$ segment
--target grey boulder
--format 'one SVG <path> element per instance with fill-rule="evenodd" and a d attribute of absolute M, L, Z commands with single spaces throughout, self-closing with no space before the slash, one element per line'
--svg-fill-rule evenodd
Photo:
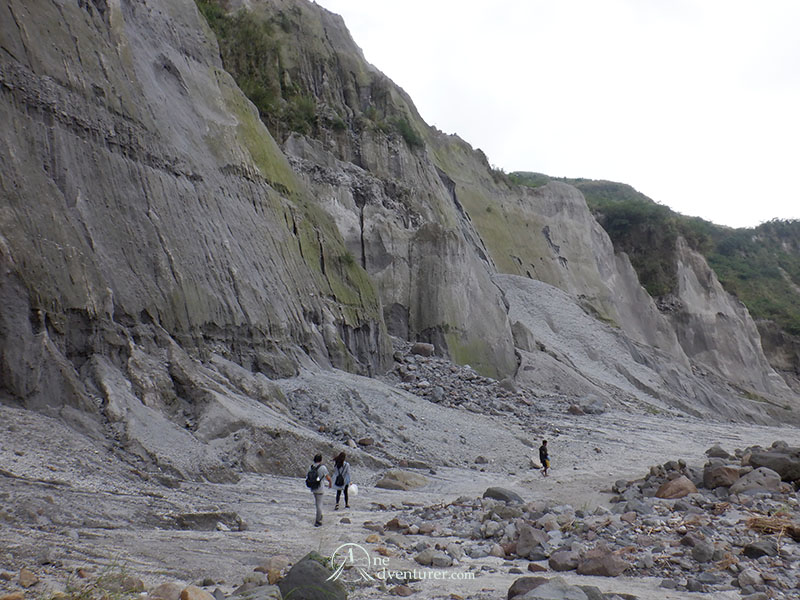
<path fill-rule="evenodd" d="M 347 594 L 343 584 L 337 580 L 328 580 L 333 573 L 325 565 L 327 561 L 324 557 L 315 552 L 311 552 L 301 559 L 278 584 L 283 598 L 291 598 L 291 600 L 346 600 Z"/>
<path fill-rule="evenodd" d="M 491 487 L 486 489 L 483 495 L 483 498 L 490 498 L 502 501 L 508 503 L 513 503 L 520 504 L 524 503 L 522 497 L 517 493 L 502 487 Z"/>

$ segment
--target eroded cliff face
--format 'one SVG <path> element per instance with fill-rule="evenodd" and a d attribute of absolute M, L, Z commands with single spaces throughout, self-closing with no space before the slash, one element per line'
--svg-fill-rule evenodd
<path fill-rule="evenodd" d="M 404 338 L 432 342 L 439 353 L 469 364 L 484 374 L 500 377 L 513 374 L 517 365 L 503 296 L 491 280 L 494 264 L 460 203 L 452 179 L 435 164 L 424 143 L 436 134 L 422 121 L 408 96 L 365 61 L 340 18 L 317 6 L 294 0 L 268 0 L 243 3 L 256 23 L 268 28 L 275 40 L 280 69 L 270 77 L 280 80 L 282 90 L 291 85 L 316 99 L 317 123 L 313 132 L 288 134 L 282 145 L 293 166 L 313 191 L 320 206 L 333 217 L 351 255 L 372 276 L 380 293 L 389 332 Z M 339 129 L 326 125 L 338 120 Z"/>
<path fill-rule="evenodd" d="M 0 355 L 0 400 L 53 414 L 157 466 L 168 475 L 223 479 L 241 469 L 296 474 L 303 468 L 295 457 L 342 442 L 300 425 L 283 390 L 305 394 L 307 406 L 316 409 L 324 384 L 307 392 L 273 380 L 335 367 L 372 376 L 389 363 L 388 331 L 405 339 L 431 341 L 441 353 L 495 377 L 513 375 L 528 388 L 566 397 L 600 396 L 604 401 L 736 419 L 791 421 L 794 398 L 765 364 L 751 320 L 715 287 L 714 275 L 688 251 L 681 253 L 685 283 L 675 300 L 679 310 L 665 317 L 640 285 L 626 256 L 617 254 L 576 188 L 554 183 L 535 189 L 515 187 L 464 141 L 426 126 L 405 94 L 363 59 L 339 17 L 302 0 L 267 0 L 240 3 L 272 26 L 278 89 L 292 91 L 274 105 L 287 110 L 298 97 L 314 98 L 317 117 L 305 132 L 278 127 L 276 142 L 220 62 L 217 43 L 191 0 L 62 3 L 15 0 L 0 7 Z M 347 382 L 353 399 L 366 389 L 376 403 L 386 391 L 355 377 Z M 375 467 L 384 463 L 363 453 L 358 459 Z M 364 402 L 354 400 L 347 410 L 361 412 Z M 372 424 L 390 437 L 391 427 Z"/>
<path fill-rule="evenodd" d="M 683 238 L 679 237 L 676 246 L 678 289 L 667 304 L 672 308 L 667 312 L 686 354 L 695 362 L 713 370 L 732 383 L 742 386 L 745 392 L 777 399 L 790 399 L 796 397 L 786 383 L 772 368 L 764 355 L 758 330 L 744 305 L 724 290 L 702 255 L 692 250 Z"/>
<path fill-rule="evenodd" d="M 581 193 L 572 186 L 555 182 L 535 189 L 513 185 L 503 174 L 493 170 L 484 155 L 456 136 L 446 135 L 424 124 L 408 96 L 365 60 L 339 17 L 300 0 L 260 0 L 233 4 L 269 32 L 274 44 L 265 79 L 279 82 L 281 101 L 289 107 L 298 92 L 316 100 L 316 121 L 302 132 L 286 133 L 279 139 L 292 164 L 313 190 L 321 206 L 334 218 L 351 254 L 377 282 L 389 331 L 402 337 L 435 342 L 439 351 L 494 376 L 514 371 L 511 349 L 531 342 L 516 321 L 507 317 L 507 303 L 490 279 L 494 273 L 506 273 L 539 280 L 565 291 L 603 327 L 610 325 L 628 340 L 623 360 L 669 363 L 655 375 L 660 396 L 677 406 L 698 402 L 705 406 L 723 405 L 726 399 L 697 378 L 683 377 L 694 369 L 711 369 L 720 382 L 733 381 L 738 387 L 721 386 L 732 396 L 763 395 L 784 403 L 786 392 L 759 354 L 758 337 L 743 319 L 707 334 L 703 353 L 692 344 L 686 328 L 662 313 L 641 285 L 625 254 L 615 254 L 608 236 L 592 216 Z M 683 299 L 684 314 L 700 316 L 711 310 L 709 297 L 697 295 Z M 639 349 L 652 348 L 655 354 L 646 360 Z M 639 381 L 644 390 L 654 382 Z M 747 412 L 741 406 L 732 412 Z"/>
<path fill-rule="evenodd" d="M 591 214 L 582 195 L 572 186 L 555 182 L 536 189 L 511 185 L 502 176 L 492 172 L 482 156 L 456 137 L 439 135 L 432 144 L 436 161 L 454 180 L 457 194 L 486 247 L 499 272 L 518 275 L 546 282 L 571 294 L 600 319 L 620 327 L 632 340 L 661 349 L 685 366 L 688 362 L 669 323 L 661 315 L 650 297 L 642 287 L 626 256 L 615 255 L 609 238 Z"/>
<path fill-rule="evenodd" d="M 253 108 L 221 66 L 216 42 L 191 0 L 120 2 L 95 1 L 78 3 L 9 1 L 0 6 L 0 268 L 0 375 L 3 400 L 60 415 L 99 436 L 107 424 L 151 456 L 173 454 L 157 450 L 165 436 L 133 431 L 142 414 L 172 430 L 196 432 L 208 411 L 230 395 L 278 396 L 257 378 L 293 376 L 303 364 L 331 365 L 367 374 L 385 369 L 389 351 L 379 298 L 366 272 L 351 260 L 336 228 L 314 203 Z M 215 359 L 240 365 L 256 379 L 230 378 L 211 364 Z M 202 472 L 204 460 L 185 462 Z"/>
<path fill-rule="evenodd" d="M 771 321 L 760 321 L 756 323 L 759 330 L 762 346 L 770 364 L 783 378 L 786 383 L 796 394 L 800 394 L 800 337 L 790 335 L 778 327 Z"/>

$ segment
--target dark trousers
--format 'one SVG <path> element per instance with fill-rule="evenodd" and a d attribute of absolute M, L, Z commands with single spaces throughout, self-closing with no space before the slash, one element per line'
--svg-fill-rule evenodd
<path fill-rule="evenodd" d="M 346 484 L 343 489 L 344 493 L 345 504 L 347 505 L 349 504 L 348 495 L 348 487 Z M 338 504 L 341 496 L 342 491 L 341 489 L 337 489 L 336 494 L 336 504 Z"/>

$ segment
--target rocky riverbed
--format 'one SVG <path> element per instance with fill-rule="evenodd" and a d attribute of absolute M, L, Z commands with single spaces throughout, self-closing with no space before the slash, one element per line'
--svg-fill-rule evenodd
<path fill-rule="evenodd" d="M 0 405 L 0 597 L 41 598 L 68 591 L 90 597 L 127 593 L 171 600 L 178 597 L 278 594 L 268 583 L 282 581 L 310 550 L 328 557 L 344 544 L 356 544 L 399 575 L 387 580 L 346 581 L 341 591 L 356 599 L 408 594 L 418 598 L 505 599 L 513 584 L 529 598 L 695 598 L 795 598 L 798 594 L 798 497 L 786 461 L 763 463 L 770 452 L 791 457 L 800 440 L 798 429 L 702 421 L 684 416 L 597 405 L 594 399 L 536 395 L 404 347 L 399 349 L 396 366 L 381 384 L 404 393 L 396 408 L 373 406 L 372 416 L 349 427 L 330 425 L 324 433 L 331 445 L 353 452 L 355 481 L 361 487 L 350 508 L 333 511 L 333 496 L 327 491 L 324 527 L 313 528 L 313 502 L 300 477 L 243 473 L 237 482 L 217 483 L 183 480 L 116 449 L 115 444 L 80 435 L 51 417 Z M 281 383 L 291 400 L 298 389 L 320 401 L 310 380 L 360 389 L 360 380 L 339 372 L 330 371 Z M 391 431 L 392 411 L 411 413 L 418 422 L 436 425 L 414 428 L 414 440 L 402 442 L 403 430 Z M 550 441 L 553 473 L 546 478 L 534 468 L 535 450 L 543 436 Z M 311 413 L 299 402 L 290 404 L 298 422 L 311 426 Z M 444 426 L 467 432 L 462 443 L 443 442 Z M 399 468 L 399 485 L 386 485 L 386 466 Z M 681 497 L 666 498 L 663 486 L 679 486 Z M 408 443 L 429 452 L 404 456 Z M 339 418 L 333 406 L 326 422 Z"/>

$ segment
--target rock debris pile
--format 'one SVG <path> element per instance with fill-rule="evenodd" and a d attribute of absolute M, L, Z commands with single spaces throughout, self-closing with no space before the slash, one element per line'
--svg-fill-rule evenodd
<path fill-rule="evenodd" d="M 800 450 L 776 441 L 770 449 L 755 447 L 730 455 L 717 446 L 708 450 L 709 461 L 700 469 L 678 460 L 653 467 L 642 480 L 614 482 L 612 509 L 600 507 L 591 512 L 565 504 L 558 505 L 544 501 L 524 503 L 513 491 L 490 487 L 482 498 L 461 497 L 450 504 L 409 508 L 407 514 L 382 523 L 367 522 L 363 525 L 372 532 L 365 541 L 377 545 L 377 553 L 412 560 L 424 567 L 445 568 L 460 565 L 478 571 L 506 570 L 521 574 L 523 569 L 543 572 L 539 577 L 522 577 L 511 589 L 519 599 L 583 597 L 575 589 L 558 597 L 532 591 L 535 586 L 547 585 L 547 590 L 568 585 L 563 580 L 549 579 L 543 575 L 574 570 L 577 574 L 613 577 L 624 575 L 660 577 L 662 588 L 696 592 L 736 590 L 749 600 L 772 598 L 797 598 L 800 592 L 800 501 L 796 489 L 800 481 Z M 583 590 L 587 598 L 613 598 Z"/>
<path fill-rule="evenodd" d="M 456 365 L 448 359 L 434 356 L 434 345 L 420 342 L 410 343 L 394 337 L 394 368 L 383 378 L 388 382 L 415 395 L 426 398 L 432 402 L 450 407 L 459 407 L 472 412 L 498 415 L 517 412 L 526 407 L 534 406 L 534 399 L 530 393 L 518 389 L 515 383 L 510 379 L 497 380 L 479 375 L 469 366 Z"/>

